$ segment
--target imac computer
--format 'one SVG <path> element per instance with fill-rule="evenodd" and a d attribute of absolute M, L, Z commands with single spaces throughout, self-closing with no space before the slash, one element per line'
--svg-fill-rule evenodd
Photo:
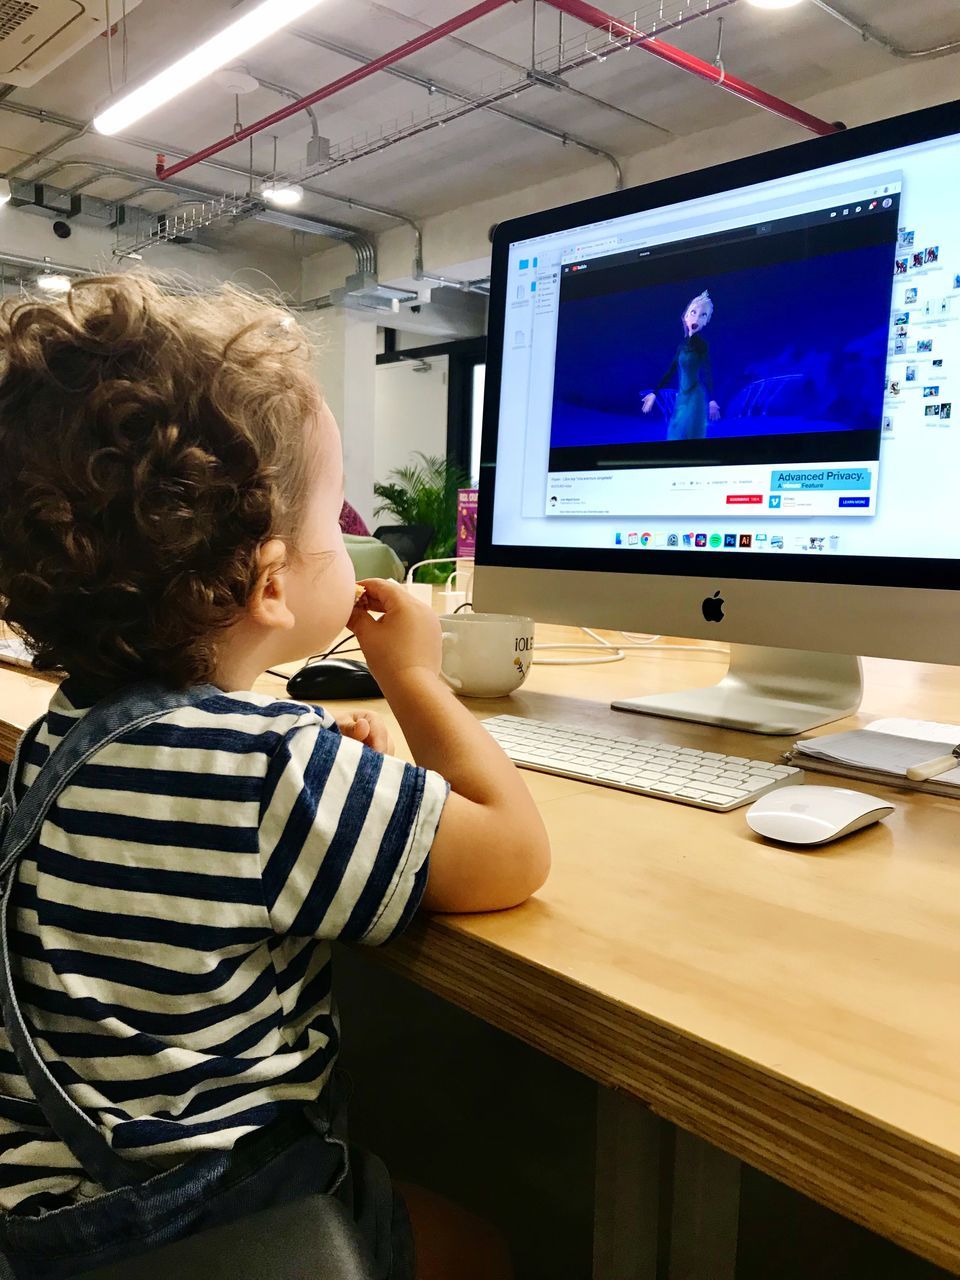
<path fill-rule="evenodd" d="M 730 672 L 711 689 L 619 701 L 615 707 L 763 732 L 792 734 L 855 711 L 861 699 L 860 654 L 960 664 L 960 105 L 954 103 L 503 223 L 495 230 L 475 581 L 476 608 L 528 614 L 539 620 L 731 641 Z"/>

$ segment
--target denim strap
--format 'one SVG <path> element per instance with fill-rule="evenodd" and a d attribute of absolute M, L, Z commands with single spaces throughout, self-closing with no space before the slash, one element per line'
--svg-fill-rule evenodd
<path fill-rule="evenodd" d="M 194 705 L 220 692 L 210 685 L 174 692 L 158 684 L 142 684 L 122 690 L 97 704 L 74 725 L 47 760 L 18 805 L 14 788 L 20 770 L 24 743 L 33 742 L 44 719 L 40 718 L 21 738 L 0 807 L 0 875 L 3 896 L 0 908 L 0 997 L 4 1026 L 19 1066 L 48 1123 L 91 1179 L 109 1191 L 143 1182 L 157 1171 L 149 1166 L 127 1161 L 115 1151 L 97 1125 L 75 1104 L 42 1059 L 16 995 L 10 941 L 12 901 L 20 858 L 39 832 L 54 801 L 86 760 L 117 738 L 178 708 Z"/>

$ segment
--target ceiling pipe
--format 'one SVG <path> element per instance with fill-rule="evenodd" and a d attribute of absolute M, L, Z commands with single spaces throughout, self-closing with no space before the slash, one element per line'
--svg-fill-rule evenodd
<path fill-rule="evenodd" d="M 95 170 L 92 175 L 69 189 L 69 194 L 75 194 L 103 178 L 118 178 L 142 184 L 146 188 L 200 202 L 219 199 L 224 193 L 175 183 L 160 184 L 146 173 L 106 164 L 95 158 L 80 157 L 58 161 L 51 171 L 80 167 Z M 305 218 L 302 222 L 316 227 L 315 233 L 348 243 L 355 253 L 358 270 L 368 272 L 375 268 L 376 250 L 374 243 L 358 229 L 324 220 Z M 173 210 L 157 211 L 157 217 L 164 213 L 169 215 Z"/>
<path fill-rule="evenodd" d="M 304 190 L 323 199 L 406 224 L 419 234 L 419 227 L 412 217 L 402 212 L 314 186 L 304 185 Z M 86 128 L 80 121 L 41 109 L 4 100 L 6 96 L 0 90 L 0 111 L 5 111 L 43 122 L 83 132 Z M 124 144 L 154 153 L 163 152 L 176 156 L 184 156 L 189 153 L 175 147 L 140 137 L 128 136 L 123 139 Z M 203 163 L 211 169 L 249 180 L 249 170 L 220 161 L 208 160 Z M 33 181 L 40 183 L 64 167 L 77 163 L 71 158 L 52 162 L 43 172 L 34 176 Z M 62 138 L 46 150 L 48 154 L 70 139 Z M 174 183 L 168 183 L 168 189 L 190 191 L 187 187 L 180 188 Z M 138 175 L 132 180 L 147 181 L 147 175 Z M 270 175 L 256 173 L 254 177 L 263 178 Z M 356 235 L 362 234 L 361 228 L 355 228 Z"/>
<path fill-rule="evenodd" d="M 114 200 L 117 205 L 126 205 L 142 195 L 155 194 L 165 189 L 155 181 L 142 183 Z M 144 212 L 169 213 L 190 203 L 203 203 L 198 199 L 192 201 L 184 200 L 174 188 L 167 191 L 168 198 L 172 198 L 172 203 L 165 204 L 164 208 L 156 210 L 146 210 Z M 102 179 L 103 175 L 93 174 L 65 191 L 69 195 L 79 194 Z"/>
<path fill-rule="evenodd" d="M 817 135 L 824 136 L 838 131 L 838 126 L 817 117 L 728 73 L 722 68 L 665 42 L 597 8 L 585 0 L 544 0 L 544 2 L 589 26 L 608 32 L 611 38 L 624 41 L 627 45 L 637 47 L 750 103 L 799 125 Z"/>
<path fill-rule="evenodd" d="M 897 45 L 879 33 L 874 27 L 856 20 L 825 0 L 812 0 L 813 4 L 832 17 L 856 32 L 862 39 L 876 44 L 895 57 L 906 60 L 914 60 L 930 58 L 943 55 L 960 50 L 960 39 L 921 49 L 911 49 Z"/>
<path fill-rule="evenodd" d="M 183 160 L 168 166 L 158 157 L 156 177 L 165 180 L 254 135 L 268 130 L 278 123 L 398 62 L 417 53 L 456 31 L 516 0 L 481 0 L 478 4 L 415 38 L 281 109 L 211 144 Z"/>
<path fill-rule="evenodd" d="M 88 168 L 96 171 L 96 175 L 68 189 L 74 195 L 100 178 L 115 177 L 143 184 L 150 184 L 158 191 L 171 192 L 189 197 L 196 197 L 204 201 L 221 198 L 224 192 L 175 183 L 161 184 L 152 179 L 148 173 L 108 164 L 95 157 L 76 157 L 60 161 L 48 172 L 32 181 L 40 182 L 52 172 L 72 167 Z M 365 239 L 360 229 L 331 221 L 330 220 L 304 219 L 326 229 L 319 233 L 347 242 Z"/>
<path fill-rule="evenodd" d="M 275 93 L 292 101 L 299 101 L 301 95 L 290 87 L 264 79 L 258 76 L 254 76 L 261 88 Z M 312 136 L 316 139 L 320 137 L 319 123 L 316 111 L 311 106 L 304 109 L 310 120 L 312 131 Z"/>
<path fill-rule="evenodd" d="M 653 129 L 667 136 L 672 136 L 671 131 L 642 116 L 621 106 L 574 87 L 564 81 L 557 81 L 554 87 L 631 121 Z M 450 37 L 450 43 L 473 54 L 522 74 L 528 70 L 522 63 L 460 37 Z M 376 0 L 367 0 L 367 7 L 374 11 L 422 30 L 427 29 L 428 24 Z M 737 0 L 716 0 L 720 7 L 737 2 Z M 300 29 L 288 28 L 291 34 L 300 35 Z"/>
<path fill-rule="evenodd" d="M 302 302 L 289 304 L 289 309 L 295 312 L 313 312 L 328 309 L 335 305 L 333 299 L 330 294 L 325 294 Z"/>
<path fill-rule="evenodd" d="M 67 196 L 79 194 L 106 178 L 115 177 L 140 183 L 136 190 L 117 199 L 116 203 L 126 203 L 138 195 L 150 193 L 164 193 L 181 203 L 187 202 L 180 198 L 193 194 L 197 202 L 211 198 L 198 191 L 194 192 L 189 188 L 178 186 L 167 187 L 155 180 L 151 181 L 144 174 L 141 179 L 136 176 L 135 171 L 127 171 L 103 164 L 99 166 L 100 171 L 89 174 L 80 181 L 65 189 Z M 57 170 L 78 165 L 88 166 L 85 160 L 68 160 L 57 166 Z M 37 185 L 45 180 L 46 175 L 36 180 Z"/>
<path fill-rule="evenodd" d="M 354 161 L 375 154 L 392 146 L 460 119 L 491 103 L 512 96 L 528 86 L 528 82 L 521 82 L 517 87 L 504 88 L 498 94 L 480 101 L 472 100 L 441 115 L 425 117 L 420 122 L 397 133 L 375 140 L 360 152 L 349 155 L 342 155 L 327 162 L 322 171 L 325 174 Z M 613 154 L 551 126 L 537 125 L 537 131 L 556 140 L 565 146 L 573 145 L 604 160 L 611 165 L 614 172 L 616 190 L 624 187 L 624 176 L 619 162 Z M 511 118 L 519 120 L 523 117 L 514 116 Z"/>
<path fill-rule="evenodd" d="M 0 250 L 0 264 L 31 270 L 41 270 L 78 277 L 93 274 L 89 268 L 55 262 L 45 258 L 37 258 L 7 252 Z"/>
<path fill-rule="evenodd" d="M 421 88 L 427 92 L 467 104 L 474 110 L 484 110 L 542 134 L 576 147 L 607 161 L 614 170 L 617 189 L 623 188 L 623 175 L 616 157 L 611 153 L 574 135 L 563 132 L 537 119 L 498 104 L 502 99 L 515 97 L 520 92 L 550 79 L 552 88 L 571 88 L 560 82 L 552 83 L 552 79 L 542 75 L 513 86 L 502 93 L 480 97 L 466 90 L 456 88 L 444 83 L 395 66 L 385 68 L 385 73 Z M 368 67 L 374 58 L 349 47 L 299 28 L 290 28 L 289 33 L 299 39 Z M 632 118 L 665 134 L 670 132 L 639 117 Z M 570 90 L 581 97 L 579 90 Z M 528 69 L 520 67 L 522 74 Z"/>
<path fill-rule="evenodd" d="M 63 146 L 84 136 L 90 129 L 91 125 L 78 122 L 73 126 L 69 127 L 67 134 L 57 139 L 19 163 L 7 172 L 6 177 L 11 178 L 18 177 L 33 164 L 44 159 Z"/>

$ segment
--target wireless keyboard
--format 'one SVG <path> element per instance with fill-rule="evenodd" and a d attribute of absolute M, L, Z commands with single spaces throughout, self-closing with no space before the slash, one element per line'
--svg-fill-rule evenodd
<path fill-rule="evenodd" d="M 776 787 L 803 781 L 802 769 L 657 742 L 644 741 L 576 729 L 566 725 L 504 715 L 485 719 L 483 724 L 513 762 L 525 767 L 718 811 L 728 811 L 749 803 Z"/>

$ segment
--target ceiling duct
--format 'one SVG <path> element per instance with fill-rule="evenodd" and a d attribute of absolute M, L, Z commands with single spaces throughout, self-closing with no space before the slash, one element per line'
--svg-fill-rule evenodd
<path fill-rule="evenodd" d="M 375 277 L 358 273 L 348 278 L 344 287 L 333 291 L 321 299 L 315 299 L 299 305 L 298 310 L 313 310 L 328 306 L 339 306 L 348 310 L 365 314 L 373 321 L 387 327 L 449 339 L 480 336 L 485 333 L 487 303 L 483 296 L 453 287 L 432 288 L 427 302 L 423 300 L 423 291 L 379 284 Z"/>
<path fill-rule="evenodd" d="M 23 87 L 32 86 L 87 44 L 106 30 L 106 7 L 102 0 L 0 0 L 0 81 Z M 129 13 L 141 0 L 126 0 L 125 12 Z"/>
<path fill-rule="evenodd" d="M 416 292 L 380 284 L 374 275 L 358 273 L 349 277 L 342 288 L 332 291 L 330 295 L 331 304 L 358 311 L 372 311 L 392 316 L 398 315 L 403 306 L 417 302 L 419 296 Z"/>
<path fill-rule="evenodd" d="M 10 205 L 52 220 L 69 219 L 80 211 L 80 198 L 60 189 L 41 183 L 12 181 Z"/>
<path fill-rule="evenodd" d="M 10 206 L 23 211 L 40 215 L 54 221 L 65 220 L 75 224 L 113 229 L 124 222 L 124 206 L 116 202 L 67 191 L 42 183 L 23 182 L 14 180 L 11 184 Z"/>
<path fill-rule="evenodd" d="M 87 195 L 78 188 L 97 180 L 97 176 L 118 176 L 138 180 L 144 175 L 91 161 L 89 167 L 103 171 L 68 191 L 46 183 L 12 180 L 10 206 L 51 219 L 110 229 L 124 227 L 133 238 L 129 244 L 116 246 L 117 256 L 123 257 L 152 245 L 170 243 L 208 249 L 217 247 L 203 238 L 206 230 L 218 223 L 225 231 L 249 218 L 278 225 L 298 232 L 342 240 L 352 246 L 360 272 L 376 273 L 376 251 L 374 242 L 355 228 L 325 220 L 271 210 L 258 197 L 230 197 L 196 190 L 192 199 L 188 189 L 172 187 L 167 194 L 181 197 L 182 204 L 161 211 L 149 210 L 126 199 L 107 200 Z M 156 184 L 147 180 L 146 188 L 138 188 L 131 196 L 151 190 Z"/>

